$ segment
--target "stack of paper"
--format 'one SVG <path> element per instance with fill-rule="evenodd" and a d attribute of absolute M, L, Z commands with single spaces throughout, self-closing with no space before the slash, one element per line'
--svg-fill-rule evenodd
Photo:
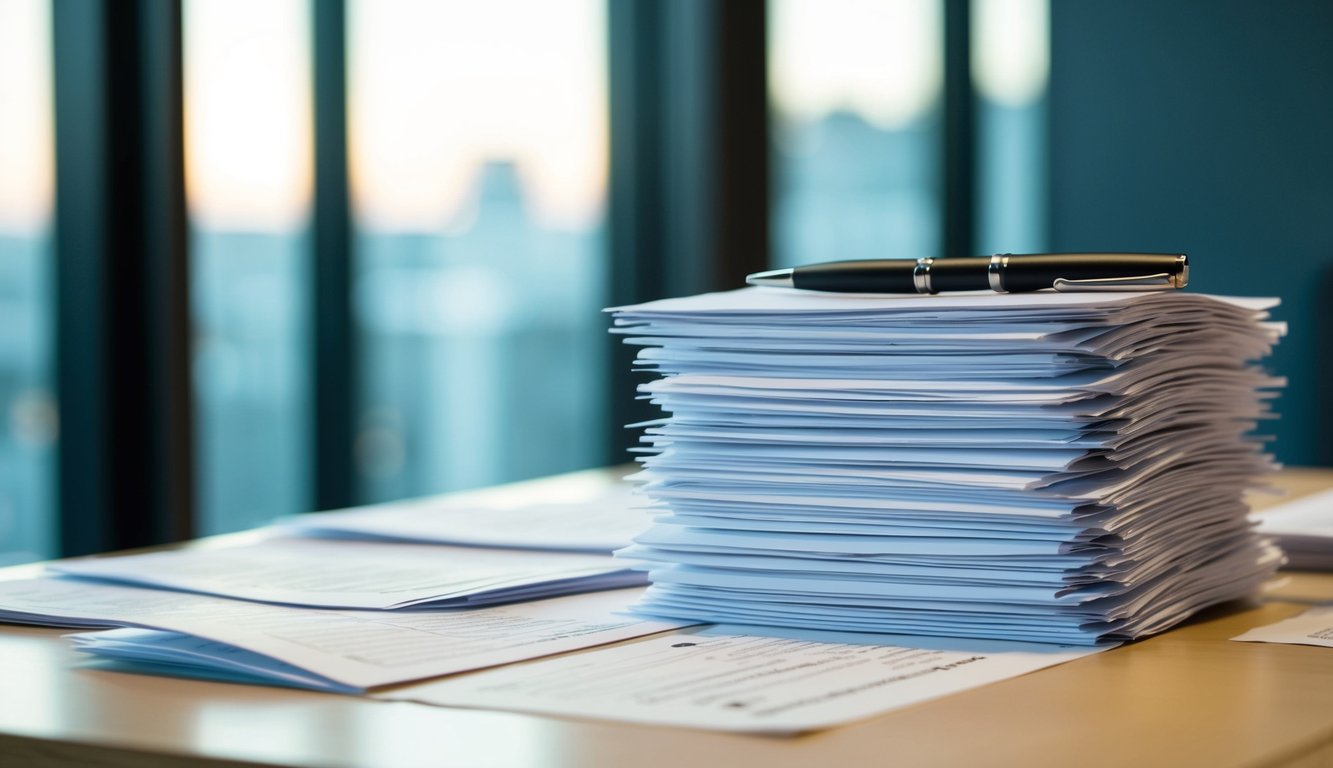
<path fill-rule="evenodd" d="M 748 289 L 615 309 L 615 330 L 641 346 L 639 366 L 664 375 L 640 389 L 670 417 L 646 424 L 642 480 L 647 494 L 668 508 L 622 555 L 646 562 L 653 584 L 636 609 L 645 615 L 737 624 L 1086 644 L 1132 638 L 1165 629 L 1206 605 L 1248 594 L 1276 568 L 1282 555 L 1254 534 L 1242 496 L 1273 465 L 1252 433 L 1280 382 L 1256 367 L 1283 331 L 1265 318 L 1274 300 L 1230 299 L 1188 294 L 999 294 L 888 298 Z"/>

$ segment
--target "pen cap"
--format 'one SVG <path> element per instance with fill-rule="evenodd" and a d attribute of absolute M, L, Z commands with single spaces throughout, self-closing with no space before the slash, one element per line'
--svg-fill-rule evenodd
<path fill-rule="evenodd" d="M 1116 278 L 1131 278 L 1165 274 L 1173 277 L 1181 275 L 1186 263 L 1182 253 L 1064 253 L 1060 254 L 1019 254 L 1007 255 L 1003 273 L 1003 289 L 1009 292 L 1027 292 L 1051 288 L 1057 279 L 1072 280 L 1100 280 Z"/>

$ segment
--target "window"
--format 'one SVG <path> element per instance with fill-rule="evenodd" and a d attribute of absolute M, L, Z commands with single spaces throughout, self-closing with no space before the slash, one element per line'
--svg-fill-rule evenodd
<path fill-rule="evenodd" d="M 607 141 L 605 8 L 602 0 L 510 0 L 489 3 L 353 0 L 348 13 L 348 118 L 354 222 L 354 303 L 361 339 L 362 406 L 357 451 L 361 490 L 367 501 L 469 487 L 590 466 L 603 461 L 605 394 L 603 380 L 605 248 L 604 241 Z"/>
<path fill-rule="evenodd" d="M 264 523 L 276 516 L 309 510 L 308 423 L 308 221 L 312 177 L 310 28 L 309 3 L 296 0 L 186 0 L 183 18 L 184 95 L 187 198 L 189 205 L 197 433 L 198 529 L 201 534 L 229 531 Z"/>
<path fill-rule="evenodd" d="M 1029 171 L 1043 145 L 1046 0 L 780 0 L 715 3 L 608 3 L 604 0 L 320 0 L 191 0 L 133 5 L 131 24 L 110 24 L 112 1 L 0 0 L 0 454 L 0 559 L 33 559 L 60 547 L 78 553 L 190 534 L 185 500 L 195 488 L 195 532 L 214 533 L 257 525 L 285 513 L 483 485 L 617 461 L 610 422 L 633 421 L 628 365 L 611 365 L 602 305 L 738 285 L 747 270 L 828 259 L 936 255 L 944 248 L 946 214 L 968 222 L 972 158 L 946 170 L 944 149 L 977 129 L 978 239 L 991 249 L 1018 250 L 1040 240 L 1044 191 Z M 976 112 L 956 121 L 960 74 L 959 35 L 971 23 Z M 188 203 L 190 344 L 180 334 L 185 306 L 181 197 Z M 615 193 L 609 196 L 612 96 L 615 88 Z M 173 145 L 183 115 L 184 190 Z M 62 388 L 64 439 L 57 442 L 56 380 Z M 111 202 L 101 183 L 129 192 Z M 122 406 L 128 392 L 147 419 Z M 145 365 L 114 366 L 127 353 Z M 140 451 L 117 453 L 128 438 Z"/>
<path fill-rule="evenodd" d="M 977 96 L 977 138 L 978 252 L 1034 252 L 1046 249 L 1045 97 L 1049 64 L 1049 0 L 972 0 L 972 79 Z"/>
<path fill-rule="evenodd" d="M 42 558 L 54 554 L 55 530 L 52 512 L 51 479 L 57 418 L 51 383 L 52 319 L 50 296 L 51 215 L 54 181 L 50 0 L 0 0 L 0 147 L 0 565 Z"/>
<path fill-rule="evenodd" d="M 936 256 L 940 251 L 943 36 L 942 2 L 935 0 L 769 0 L 769 81 L 775 150 L 773 180 L 773 263 L 777 266 L 846 259 Z"/>

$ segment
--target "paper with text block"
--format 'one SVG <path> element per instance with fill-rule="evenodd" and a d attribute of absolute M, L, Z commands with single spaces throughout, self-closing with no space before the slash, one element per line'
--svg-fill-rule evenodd
<path fill-rule="evenodd" d="M 319 610 L 247 602 L 192 594 L 59 578 L 0 581 L 0 621 L 67 627 L 127 626 L 167 631 L 247 651 L 300 669 L 334 684 L 329 690 L 359 690 L 437 676 L 608 643 L 684 626 L 689 622 L 641 621 L 623 614 L 641 589 L 619 590 L 488 608 L 397 612 Z"/>
<path fill-rule="evenodd" d="M 1231 639 L 1242 642 L 1262 642 L 1322 646 L 1333 648 L 1333 605 L 1312 608 L 1297 616 L 1269 625 L 1252 629 L 1242 635 Z"/>
<path fill-rule="evenodd" d="M 713 627 L 676 633 L 611 648 L 383 692 L 376 697 L 447 706 L 486 708 L 716 730 L 793 733 L 837 725 L 1041 669 L 1104 650 L 1006 642 L 826 633 L 738 627 Z"/>

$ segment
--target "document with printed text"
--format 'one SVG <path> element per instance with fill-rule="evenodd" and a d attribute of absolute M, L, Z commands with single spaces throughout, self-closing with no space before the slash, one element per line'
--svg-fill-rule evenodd
<path fill-rule="evenodd" d="M 1232 640 L 1244 642 L 1261 642 L 1321 646 L 1333 648 L 1333 605 L 1312 608 L 1297 616 L 1269 625 L 1252 629 Z"/>
<path fill-rule="evenodd" d="M 1073 660 L 1105 649 L 1017 643 L 764 629 L 765 637 L 749 634 L 754 628 L 712 627 L 670 634 L 620 646 L 380 692 L 377 698 L 450 706 L 513 710 L 555 715 L 729 731 L 793 733 L 837 725 Z"/>
<path fill-rule="evenodd" d="M 118 658 L 130 658 L 123 647 L 136 639 L 148 646 L 138 661 L 167 661 L 181 671 L 195 668 L 213 669 L 238 656 L 250 661 L 253 680 L 302 684 L 290 678 L 292 667 L 306 678 L 302 687 L 348 692 L 475 669 L 618 641 L 684 626 L 687 622 L 640 621 L 623 613 L 642 590 L 631 589 L 572 596 L 506 606 L 466 610 L 366 611 L 319 610 L 247 602 L 194 594 L 59 578 L 0 581 L 0 621 L 81 628 L 113 626 L 158 630 L 165 632 L 114 636 Z M 172 648 L 183 651 L 164 660 L 161 656 Z"/>

